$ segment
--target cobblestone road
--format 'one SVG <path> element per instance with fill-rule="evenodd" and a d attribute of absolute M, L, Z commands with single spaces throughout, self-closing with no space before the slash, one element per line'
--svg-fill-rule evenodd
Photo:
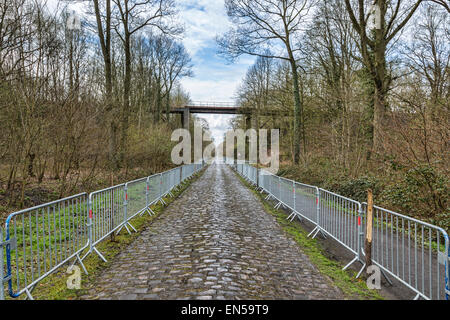
<path fill-rule="evenodd" d="M 287 237 L 271 215 L 265 212 L 263 207 L 251 192 L 238 179 L 228 166 L 222 165 L 211 165 L 203 175 L 187 190 L 125 250 L 117 256 L 111 266 L 100 275 L 93 287 L 83 299 L 342 299 L 342 295 L 310 262 L 294 241 Z"/>

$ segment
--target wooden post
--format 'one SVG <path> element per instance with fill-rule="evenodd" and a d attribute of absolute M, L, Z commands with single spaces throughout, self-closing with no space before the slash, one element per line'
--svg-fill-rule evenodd
<path fill-rule="evenodd" d="M 366 259 L 366 268 L 372 265 L 372 245 L 373 233 L 372 235 L 373 227 L 373 194 L 371 189 L 369 189 L 368 192 L 367 206 L 366 227 L 365 249 Z"/>

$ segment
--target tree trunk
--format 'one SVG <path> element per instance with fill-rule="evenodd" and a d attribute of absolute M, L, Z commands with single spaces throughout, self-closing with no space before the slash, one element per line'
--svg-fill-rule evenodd
<path fill-rule="evenodd" d="M 169 122 L 170 116 L 170 92 L 169 90 L 166 94 L 166 114 L 167 122 Z"/>
<path fill-rule="evenodd" d="M 131 39 L 130 34 L 126 32 L 125 35 L 125 41 L 124 45 L 125 49 L 125 72 L 124 83 L 123 106 L 121 118 L 121 139 L 120 162 L 122 166 L 127 150 L 127 138 L 129 123 L 130 94 L 131 78 L 131 45 L 130 41 Z"/>
<path fill-rule="evenodd" d="M 295 59 L 292 57 L 290 62 L 291 66 L 293 79 L 294 103 L 294 130 L 293 134 L 294 134 L 293 140 L 294 146 L 294 163 L 297 164 L 299 163 L 300 155 L 300 146 L 302 127 L 301 119 L 302 117 L 302 106 L 301 102 L 299 86 L 298 75 Z"/>
<path fill-rule="evenodd" d="M 383 30 L 376 30 L 376 35 L 374 55 L 374 74 L 375 72 L 374 81 L 374 102 L 373 135 L 373 152 L 379 153 L 383 152 L 383 145 L 382 136 L 383 128 L 386 124 L 386 111 L 387 107 L 386 98 L 388 89 L 390 85 L 390 82 L 386 75 L 386 41 L 384 37 Z"/>

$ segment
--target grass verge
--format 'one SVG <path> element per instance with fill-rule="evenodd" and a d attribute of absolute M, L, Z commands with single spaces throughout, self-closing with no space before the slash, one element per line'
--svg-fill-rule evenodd
<path fill-rule="evenodd" d="M 147 214 L 135 217 L 131 222 L 138 232 L 133 232 L 130 236 L 124 228 L 120 234 L 115 236 L 115 241 L 106 240 L 100 243 L 95 247 L 104 255 L 108 262 L 103 262 L 95 253 L 91 253 L 83 262 L 88 272 L 88 276 L 81 270 L 81 289 L 68 289 L 66 282 L 70 274 L 66 273 L 68 265 L 60 268 L 37 284 L 32 294 L 34 299 L 41 300 L 73 300 L 78 299 L 89 291 L 98 275 L 114 261 L 114 257 L 137 238 L 150 224 L 162 214 L 167 206 L 158 203 L 151 206 L 155 215 L 151 216 Z M 172 191 L 174 197 L 167 197 L 163 199 L 168 205 L 181 195 L 188 187 L 202 175 L 205 168 L 188 180 L 182 183 L 178 189 Z M 25 299 L 27 295 L 23 294 L 19 299 Z"/>
<path fill-rule="evenodd" d="M 377 291 L 368 289 L 366 283 L 363 279 L 356 279 L 356 272 L 351 270 L 342 271 L 342 265 L 338 262 L 330 259 L 325 256 L 324 251 L 319 242 L 315 239 L 308 238 L 306 232 L 299 223 L 290 223 L 287 219 L 287 214 L 283 211 L 278 209 L 274 209 L 270 203 L 264 200 L 265 195 L 257 191 L 245 180 L 239 174 L 235 173 L 239 180 L 247 187 L 251 190 L 260 201 L 266 211 L 276 218 L 277 222 L 287 234 L 293 238 L 310 260 L 318 269 L 322 274 L 330 278 L 333 282 L 343 293 L 347 299 L 372 300 L 380 300 L 384 299 Z"/>

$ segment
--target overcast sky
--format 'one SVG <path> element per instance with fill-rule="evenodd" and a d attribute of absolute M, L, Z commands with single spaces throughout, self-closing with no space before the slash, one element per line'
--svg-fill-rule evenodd
<path fill-rule="evenodd" d="M 224 102 L 233 101 L 238 85 L 243 78 L 248 68 L 254 61 L 253 57 L 243 57 L 233 64 L 229 64 L 226 60 L 217 55 L 217 45 L 215 41 L 216 36 L 226 31 L 230 24 L 227 18 L 223 0 L 176 0 L 179 7 L 179 17 L 185 28 L 183 43 L 192 57 L 194 77 L 186 78 L 181 81 L 183 88 L 189 93 L 192 100 L 197 101 Z M 200 115 L 208 121 L 212 134 L 216 142 L 220 142 L 232 116 L 228 115 Z M 77 11 L 84 5 L 80 3 L 71 3 L 69 8 Z M 55 7 L 59 0 L 48 0 L 49 7 Z"/>

